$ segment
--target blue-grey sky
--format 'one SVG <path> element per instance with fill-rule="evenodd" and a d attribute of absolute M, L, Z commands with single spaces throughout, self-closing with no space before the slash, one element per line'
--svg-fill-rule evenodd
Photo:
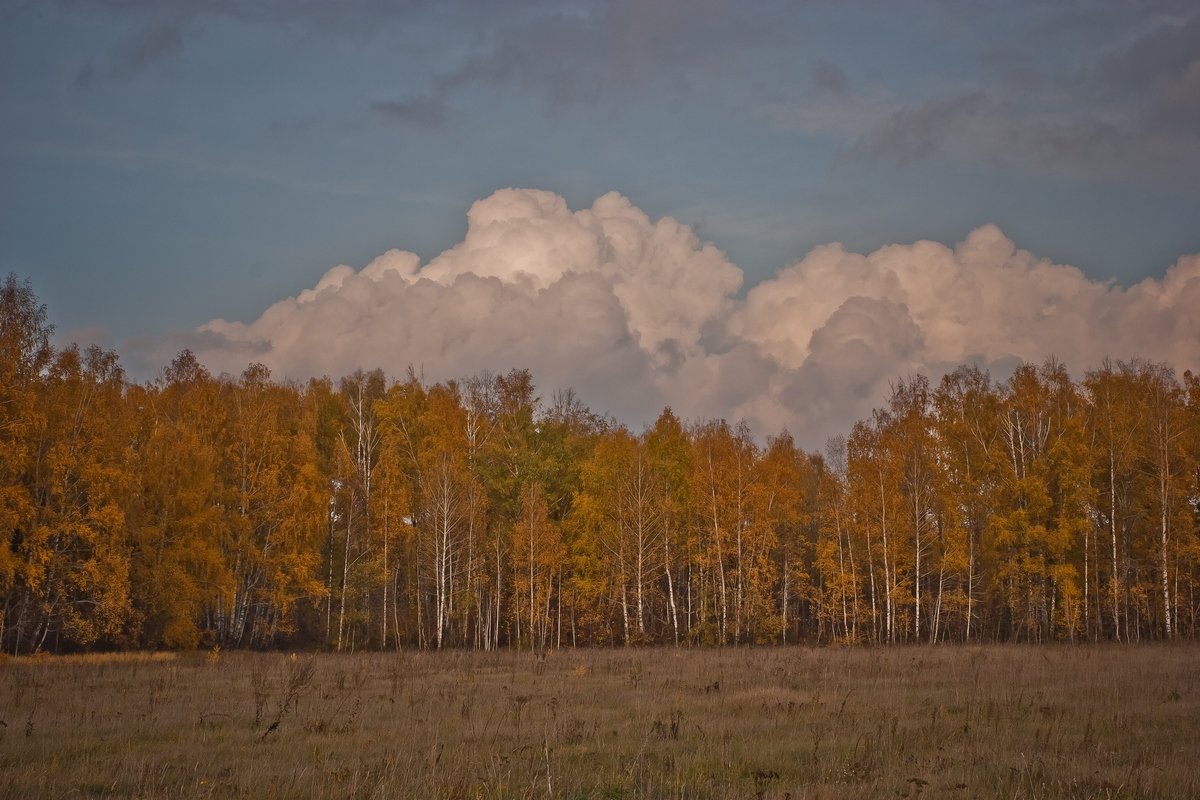
<path fill-rule="evenodd" d="M 671 216 L 720 249 L 743 273 L 738 297 L 818 246 L 837 241 L 853 253 L 926 238 L 952 246 L 986 223 L 997 226 L 1020 249 L 1123 286 L 1163 274 L 1180 256 L 1200 251 L 1200 15 L 1194 2 L 868 2 L 733 2 L 690 0 L 385 2 L 381 0 L 0 0 L 0 271 L 29 277 L 61 332 L 99 339 L 122 349 L 219 318 L 250 323 L 272 303 L 311 287 L 336 263 L 360 268 L 391 247 L 414 252 L 425 262 L 464 239 L 467 208 L 505 186 L 548 190 L 577 210 L 614 190 L 654 220 Z"/>

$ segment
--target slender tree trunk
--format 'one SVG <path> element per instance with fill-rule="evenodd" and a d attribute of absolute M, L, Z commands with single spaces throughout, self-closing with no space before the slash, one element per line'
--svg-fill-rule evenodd
<path fill-rule="evenodd" d="M 638 544 L 636 558 L 636 612 L 637 626 L 639 638 L 644 638 L 645 634 L 644 613 L 644 597 L 643 593 L 644 575 L 645 531 L 642 515 L 641 505 L 639 502 L 638 519 Z"/>
<path fill-rule="evenodd" d="M 737 579 L 735 605 L 735 630 L 734 643 L 740 643 L 742 635 L 742 626 L 744 614 L 745 596 L 743 558 L 743 515 L 741 507 L 741 492 L 739 486 L 738 518 L 736 522 L 737 538 L 736 542 L 737 548 Z"/>
<path fill-rule="evenodd" d="M 975 568 L 975 542 L 974 525 L 972 522 L 967 529 L 968 545 L 968 574 L 967 607 L 965 637 L 964 641 L 970 642 L 973 614 L 973 603 Z"/>
<path fill-rule="evenodd" d="M 1167 450 L 1167 443 L 1165 439 L 1162 445 L 1162 462 L 1160 484 L 1161 525 L 1161 542 L 1160 559 L 1165 631 L 1167 640 L 1173 638 L 1173 629 L 1169 585 L 1168 562 L 1168 535 L 1169 473 L 1169 454 Z"/>
<path fill-rule="evenodd" d="M 426 648 L 427 632 L 425 627 L 423 593 L 421 582 L 420 547 L 418 543 L 417 550 L 417 556 L 414 560 L 413 573 L 417 635 L 417 648 L 422 651 Z"/>
<path fill-rule="evenodd" d="M 930 642 L 936 644 L 938 639 L 940 620 L 940 614 L 942 603 L 945 575 L 945 559 L 944 553 L 939 570 L 938 589 L 935 602 L 935 607 L 931 635 Z"/>
<path fill-rule="evenodd" d="M 393 626 L 395 645 L 398 651 L 402 645 L 401 637 L 400 614 L 400 598 L 399 585 L 401 581 L 400 571 L 398 567 L 394 572 L 395 578 L 390 577 L 388 582 L 393 582 L 392 589 L 392 593 L 393 599 L 392 604 Z"/>
<path fill-rule="evenodd" d="M 840 594 L 844 638 L 849 636 L 849 617 L 846 590 L 847 580 L 846 576 L 842 532 L 840 521 L 840 514 L 835 504 L 834 514 L 835 518 L 835 532 L 837 537 L 838 551 L 839 590 Z"/>
<path fill-rule="evenodd" d="M 479 649 L 478 636 L 472 638 L 470 634 L 470 619 L 472 606 L 478 612 L 479 605 L 478 588 L 475 572 L 474 556 L 476 509 L 475 486 L 471 485 L 469 489 L 469 494 L 467 534 L 467 564 L 464 578 L 470 597 L 464 600 L 462 634 L 462 643 L 471 641 L 474 649 Z M 478 629 L 478 621 L 475 628 Z"/>
<path fill-rule="evenodd" d="M 494 633 L 495 638 L 494 649 L 499 650 L 500 629 L 501 625 L 502 569 L 502 559 L 501 544 L 497 535 L 496 540 L 496 571 Z"/>
<path fill-rule="evenodd" d="M 889 644 L 893 642 L 893 585 L 889 565 L 889 553 L 886 514 L 886 501 L 884 487 L 881 476 L 880 487 L 880 512 L 884 574 L 886 615 L 885 619 L 886 639 Z"/>
<path fill-rule="evenodd" d="M 664 532 L 664 567 L 667 580 L 668 590 L 669 605 L 675 642 L 675 646 L 679 647 L 679 631 L 678 616 L 673 585 L 670 555 L 670 531 L 668 527 Z"/>
<path fill-rule="evenodd" d="M 535 593 L 535 572 L 534 535 L 533 526 L 531 521 L 528 532 L 529 550 L 528 548 L 529 571 L 529 603 L 530 623 L 529 627 L 531 643 L 531 648 L 534 644 L 533 639 L 534 635 Z"/>
<path fill-rule="evenodd" d="M 325 645 L 327 648 L 331 641 L 332 623 L 333 581 L 334 529 L 336 513 L 336 497 L 331 497 L 329 513 L 329 528 L 327 554 L 328 568 L 326 605 L 327 609 L 326 618 Z"/>
<path fill-rule="evenodd" d="M 781 615 L 782 625 L 781 640 L 781 644 L 787 644 L 788 616 L 789 592 L 789 568 L 787 556 L 785 551 L 783 562 L 783 579 L 782 592 Z"/>
<path fill-rule="evenodd" d="M 915 626 L 915 640 L 919 643 L 921 639 L 921 557 L 922 553 L 921 534 L 922 520 L 919 487 L 914 504 L 915 567 L 914 592 Z"/>
<path fill-rule="evenodd" d="M 1089 561 L 1090 525 L 1084 527 L 1084 536 L 1085 538 L 1083 550 L 1084 558 L 1084 589 L 1083 593 L 1084 629 L 1084 639 L 1089 638 L 1090 630 L 1089 579 Z"/>
<path fill-rule="evenodd" d="M 719 636 L 721 644 L 726 643 L 727 619 L 727 596 L 724 564 L 716 497 L 715 476 L 712 472 L 712 467 L 710 458 L 710 474 L 712 501 L 712 519 L 714 540 L 717 552 L 717 571 L 719 578 L 720 600 L 721 607 L 720 612 L 720 621 Z"/>
<path fill-rule="evenodd" d="M 693 585 L 692 562 L 688 559 L 686 569 L 686 604 L 687 620 L 688 642 L 690 647 L 692 635 L 694 628 L 693 605 Z"/>
<path fill-rule="evenodd" d="M 388 550 L 389 516 L 388 497 L 384 497 L 384 526 L 382 547 L 383 569 L 382 589 L 381 638 L 381 649 L 386 650 L 388 635 L 388 594 L 389 574 Z"/>
<path fill-rule="evenodd" d="M 1118 545 L 1115 475 L 1115 455 L 1110 443 L 1110 470 L 1109 474 L 1110 484 L 1110 519 L 1112 570 L 1111 577 L 1111 590 L 1113 607 L 1114 639 L 1121 642 L 1120 610 L 1119 599 Z"/>
<path fill-rule="evenodd" d="M 872 614 L 871 619 L 872 623 L 871 627 L 872 639 L 877 644 L 879 640 L 879 628 L 877 595 L 876 574 L 869 527 L 866 527 L 865 533 L 868 555 L 868 573 L 870 581 L 871 610 Z"/>
<path fill-rule="evenodd" d="M 850 637 L 852 642 L 857 642 L 857 626 L 860 614 L 858 584 L 859 578 L 856 567 L 852 540 L 849 529 L 846 533 L 846 542 L 850 568 L 850 587 L 852 594 L 852 612 Z"/>
<path fill-rule="evenodd" d="M 350 563 L 350 555 L 351 537 L 353 513 L 352 514 L 353 504 L 352 503 L 349 511 L 348 509 L 343 563 L 342 580 L 340 594 L 340 606 L 338 624 L 338 633 L 336 651 L 341 652 L 343 645 L 343 638 L 347 588 L 348 582 L 348 574 Z"/>

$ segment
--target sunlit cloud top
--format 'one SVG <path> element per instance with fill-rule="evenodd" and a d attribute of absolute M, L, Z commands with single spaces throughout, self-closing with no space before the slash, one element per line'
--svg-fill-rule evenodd
<path fill-rule="evenodd" d="M 312 288 L 274 304 L 249 324 L 216 320 L 159 342 L 144 358 L 163 364 L 181 347 L 190 347 L 210 368 L 235 374 L 254 360 L 295 379 L 379 367 L 397 377 L 411 366 L 430 381 L 519 367 L 531 369 L 545 392 L 573 387 L 596 410 L 634 425 L 651 421 L 665 404 L 692 418 L 746 419 L 761 437 L 786 428 L 812 448 L 869 413 L 897 377 L 919 372 L 936 377 L 963 363 L 980 364 L 1002 376 L 1018 363 L 1054 357 L 1078 369 L 1096 366 L 1106 357 L 1164 359 L 1181 367 L 1200 367 L 1200 255 L 1181 258 L 1159 279 L 1149 278 L 1130 288 L 1092 281 L 1075 267 L 1056 264 L 1020 249 L 994 225 L 983 225 L 954 247 L 928 241 L 891 245 L 866 255 L 849 252 L 840 243 L 820 247 L 738 297 L 743 272 L 713 245 L 670 217 L 653 220 L 620 194 L 604 194 L 588 208 L 572 211 L 561 196 L 542 190 L 504 189 L 472 205 L 465 239 L 425 264 L 414 253 L 392 249 L 360 268 L 332 267 Z"/>

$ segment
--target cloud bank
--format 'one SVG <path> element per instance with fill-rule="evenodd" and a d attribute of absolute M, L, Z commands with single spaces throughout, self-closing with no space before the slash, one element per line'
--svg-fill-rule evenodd
<path fill-rule="evenodd" d="M 593 408 L 637 427 L 669 404 L 685 417 L 746 419 L 760 436 L 788 428 L 806 447 L 816 447 L 880 403 L 892 379 L 919 371 L 936 378 L 963 362 L 978 363 L 1003 376 L 1020 360 L 1039 362 L 1052 355 L 1077 371 L 1096 366 L 1105 356 L 1168 361 L 1179 369 L 1200 367 L 1200 255 L 1183 256 L 1162 276 L 1127 288 L 1091 280 L 1076 267 L 1051 263 L 1017 247 L 994 225 L 983 225 L 953 247 L 929 241 L 887 246 L 864 256 L 835 243 L 817 248 L 741 296 L 742 271 L 716 247 L 670 217 L 654 220 L 614 192 L 575 212 L 554 192 L 505 188 L 471 206 L 465 239 L 424 265 L 414 253 L 391 249 L 358 271 L 343 264 L 328 271 L 313 288 L 274 304 L 252 323 L 217 320 L 170 338 L 148 356 L 161 365 L 186 346 L 214 371 L 238 374 L 249 362 L 263 362 L 278 375 L 297 378 L 379 367 L 397 377 L 411 365 L 432 381 L 489 371 L 530 368 L 543 393 L 570 386 Z"/>

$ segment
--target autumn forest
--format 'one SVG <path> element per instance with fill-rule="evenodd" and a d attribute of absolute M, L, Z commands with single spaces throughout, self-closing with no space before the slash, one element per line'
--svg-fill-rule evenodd
<path fill-rule="evenodd" d="M 52 346 L 47 314 L 28 283 L 9 275 L 0 286 L 0 613 L 0 647 L 7 653 L 155 648 L 480 649 L 631 645 L 1137 640 L 1195 638 L 1200 594 L 1200 378 L 1151 361 L 1108 362 L 1073 377 L 1062 363 L 1024 364 L 1001 382 L 975 366 L 962 366 L 934 382 L 921 375 L 898 377 L 873 413 L 818 452 L 802 451 L 785 430 L 761 442 L 743 423 L 680 420 L 668 407 L 641 433 L 592 412 L 570 390 L 540 397 L 535 376 L 520 369 L 441 383 L 372 371 L 299 383 L 278 380 L 256 363 L 237 376 L 213 376 L 185 350 L 151 383 L 128 382 L 113 351 Z"/>

